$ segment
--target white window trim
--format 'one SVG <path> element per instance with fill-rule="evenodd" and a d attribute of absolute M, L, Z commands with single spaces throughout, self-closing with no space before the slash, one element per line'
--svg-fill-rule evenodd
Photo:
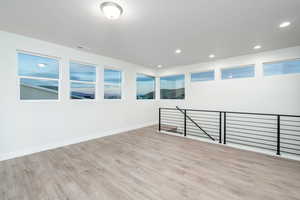
<path fill-rule="evenodd" d="M 98 66 L 95 64 L 94 64 L 87 62 L 82 62 L 74 59 L 70 59 L 69 62 L 69 96 L 69 100 L 73 102 L 97 102 L 99 98 L 98 96 L 99 93 L 97 85 L 98 85 L 99 80 L 98 75 L 99 77 L 98 70 Z M 94 82 L 90 81 L 85 81 L 71 80 L 71 63 L 74 63 L 82 65 L 87 67 L 95 67 L 95 73 L 96 71 L 95 77 L 96 75 L 95 80 Z M 73 83 L 91 84 L 93 84 L 95 87 L 95 98 L 93 99 L 73 99 L 71 98 L 71 94 L 72 90 L 71 89 L 71 84 Z"/>
<path fill-rule="evenodd" d="M 153 101 L 157 100 L 156 98 L 157 94 L 155 93 L 157 93 L 156 88 L 156 78 L 158 77 L 150 75 L 143 73 L 138 73 L 137 71 L 135 81 L 136 82 L 135 87 L 135 93 L 136 91 L 135 96 L 136 101 L 140 101 L 138 102 L 145 101 Z M 137 99 L 137 78 L 139 74 L 142 75 L 154 78 L 154 98 L 152 99 Z"/>
<path fill-rule="evenodd" d="M 102 98 L 104 102 L 119 102 L 124 100 L 124 83 L 125 75 L 123 69 L 118 67 L 112 66 L 108 66 L 106 64 L 103 68 L 103 91 Z M 121 89 L 121 98 L 119 99 L 106 99 L 105 96 L 105 70 L 112 70 L 119 71 L 121 74 L 121 81 L 120 85 Z"/>
<path fill-rule="evenodd" d="M 40 102 L 60 102 L 62 98 L 61 97 L 61 77 L 62 71 L 61 62 L 61 58 L 56 56 L 52 56 L 44 54 L 34 52 L 30 51 L 17 49 L 16 52 L 16 65 L 17 71 L 16 69 L 17 77 L 17 101 L 20 102 L 24 103 L 27 102 L 31 103 Z M 58 61 L 58 69 L 59 67 L 58 74 L 58 79 L 53 78 L 39 77 L 29 76 L 25 76 L 19 75 L 19 63 L 18 54 L 26 54 L 28 55 L 41 57 L 53 59 Z M 20 88 L 21 81 L 19 80 L 23 79 L 21 78 L 26 79 L 43 80 L 48 81 L 57 81 L 58 83 L 58 92 L 57 90 L 58 95 L 58 99 L 21 99 L 21 86 Z"/>
<path fill-rule="evenodd" d="M 300 62 L 300 58 L 298 57 L 295 58 L 283 59 L 272 61 L 261 62 L 263 63 L 261 64 L 269 64 L 281 62 L 292 61 L 299 60 Z"/>

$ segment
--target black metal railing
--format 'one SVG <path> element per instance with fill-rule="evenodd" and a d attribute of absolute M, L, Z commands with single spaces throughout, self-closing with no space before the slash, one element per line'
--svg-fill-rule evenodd
<path fill-rule="evenodd" d="M 246 146 L 276 152 L 277 156 L 282 153 L 300 155 L 300 115 L 270 114 L 256 113 L 206 110 L 184 109 L 177 108 L 159 108 L 159 131 L 165 131 L 180 134 L 184 136 L 201 137 L 199 138 L 217 141 L 224 144 L 232 144 Z"/>

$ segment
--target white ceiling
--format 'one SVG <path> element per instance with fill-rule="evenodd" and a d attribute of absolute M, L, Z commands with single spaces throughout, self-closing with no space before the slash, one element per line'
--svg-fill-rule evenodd
<path fill-rule="evenodd" d="M 258 51 L 270 50 L 300 45 L 300 0 L 118 0 L 113 0 L 119 3 L 124 9 L 124 15 L 117 21 L 111 21 L 105 18 L 100 11 L 99 6 L 103 1 L 97 0 L 0 0 L 0 29 L 72 47 L 80 45 L 90 48 L 91 52 L 120 59 L 150 67 L 155 67 L 159 64 L 166 66 L 186 65 L 210 60 L 207 56 L 212 53 L 216 55 L 216 59 L 258 52 L 252 48 L 257 44 L 261 44 L 263 48 Z M 279 30 L 278 25 L 283 21 L 292 21 L 292 26 Z M 176 48 L 182 49 L 182 54 L 178 55 L 173 54 Z"/>

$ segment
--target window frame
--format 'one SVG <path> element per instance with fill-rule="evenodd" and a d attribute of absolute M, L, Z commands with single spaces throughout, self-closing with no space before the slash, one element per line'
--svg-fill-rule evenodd
<path fill-rule="evenodd" d="M 298 57 L 296 58 L 286 59 L 278 60 L 274 61 L 262 62 L 262 76 L 265 78 L 273 78 L 281 76 L 300 76 L 300 73 L 292 73 L 282 74 L 278 74 L 266 76 L 264 70 L 264 65 L 266 64 L 270 64 L 291 61 L 299 61 L 300 63 L 300 58 Z"/>
<path fill-rule="evenodd" d="M 215 69 L 210 69 L 198 71 L 195 71 L 189 72 L 190 83 L 199 83 L 210 82 L 218 80 L 216 78 L 216 69 L 214 68 Z M 211 72 L 212 70 L 214 74 L 214 79 L 212 80 L 198 81 L 192 81 L 192 74 L 199 73 Z"/>
<path fill-rule="evenodd" d="M 240 65 L 236 66 L 226 67 L 220 68 L 220 79 L 221 81 L 232 80 L 240 80 L 251 79 L 255 79 L 256 77 L 256 64 L 246 64 L 244 65 Z M 231 78 L 223 79 L 223 70 L 230 69 L 237 69 L 245 67 L 250 67 L 248 66 L 252 66 L 254 70 L 254 74 L 253 77 L 247 77 Z"/>
<path fill-rule="evenodd" d="M 121 68 L 115 66 L 109 65 L 105 65 L 103 68 L 102 72 L 103 76 L 102 82 L 103 84 L 102 86 L 103 90 L 102 95 L 102 99 L 105 101 L 114 102 L 123 101 L 124 99 L 124 78 L 125 80 L 124 70 Z M 119 99 L 106 99 L 105 96 L 105 70 L 112 70 L 119 71 L 121 74 L 121 80 L 120 84 L 121 92 L 121 98 Z"/>
<path fill-rule="evenodd" d="M 27 102 L 27 103 L 44 102 L 60 102 L 62 99 L 61 92 L 62 72 L 61 62 L 62 58 L 57 56 L 52 56 L 47 54 L 39 53 L 32 51 L 17 49 L 16 52 L 15 56 L 16 60 L 16 76 L 17 82 L 16 80 L 17 86 L 17 93 L 16 98 L 17 96 L 17 101 L 22 103 Z M 20 54 L 24 54 L 32 56 L 40 57 L 57 60 L 58 62 L 58 79 L 52 78 L 39 77 L 29 76 L 23 76 L 19 75 L 19 62 L 18 55 Z M 58 88 L 57 92 L 58 98 L 56 99 L 21 99 L 21 78 L 26 79 L 40 80 L 51 81 L 57 81 L 58 85 Z"/>
<path fill-rule="evenodd" d="M 160 76 L 158 77 L 159 87 L 159 94 L 158 99 L 161 100 L 165 101 L 167 100 L 178 101 L 182 101 L 186 100 L 187 95 L 186 92 L 187 84 L 186 73 L 174 73 L 176 74 L 166 75 Z M 173 76 L 180 76 L 178 75 L 183 75 L 184 77 L 184 98 L 182 99 L 162 99 L 161 96 L 161 78 Z"/>
<path fill-rule="evenodd" d="M 98 88 L 98 84 L 99 80 L 98 75 L 99 77 L 98 66 L 98 65 L 90 63 L 91 62 L 84 62 L 74 59 L 70 59 L 68 64 L 69 68 L 68 67 L 69 79 L 68 77 L 69 83 L 69 91 L 68 96 L 69 94 L 69 100 L 73 102 L 82 102 L 86 101 L 90 102 L 94 102 L 98 101 L 99 97 L 98 92 L 99 94 Z M 85 81 L 71 80 L 71 63 L 74 63 L 82 65 L 95 67 L 95 82 Z M 95 98 L 93 99 L 72 99 L 71 95 L 72 91 L 72 83 L 90 84 L 93 84 L 95 87 Z"/>
<path fill-rule="evenodd" d="M 137 71 L 135 81 L 136 82 L 135 87 L 136 85 L 135 92 L 136 90 L 135 99 L 138 101 L 152 101 L 157 99 L 157 85 L 156 81 L 157 77 L 153 75 L 154 76 L 143 73 L 138 73 Z M 137 91 L 138 93 L 137 88 L 138 90 L 137 85 L 137 78 L 139 74 L 142 75 L 154 78 L 154 98 L 152 99 L 138 99 L 137 96 Z"/>

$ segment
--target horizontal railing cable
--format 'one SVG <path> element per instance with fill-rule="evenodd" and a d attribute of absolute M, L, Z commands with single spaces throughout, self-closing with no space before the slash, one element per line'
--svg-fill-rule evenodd
<path fill-rule="evenodd" d="M 182 109 L 177 107 L 175 108 L 159 108 L 159 130 L 163 130 L 167 132 L 177 133 L 186 136 L 190 136 L 213 140 L 217 139 L 219 143 L 246 146 L 250 148 L 257 148 L 270 151 L 275 151 L 278 156 L 282 153 L 289 154 L 300 155 L 300 115 L 274 114 L 262 113 L 239 112 L 216 110 Z"/>

